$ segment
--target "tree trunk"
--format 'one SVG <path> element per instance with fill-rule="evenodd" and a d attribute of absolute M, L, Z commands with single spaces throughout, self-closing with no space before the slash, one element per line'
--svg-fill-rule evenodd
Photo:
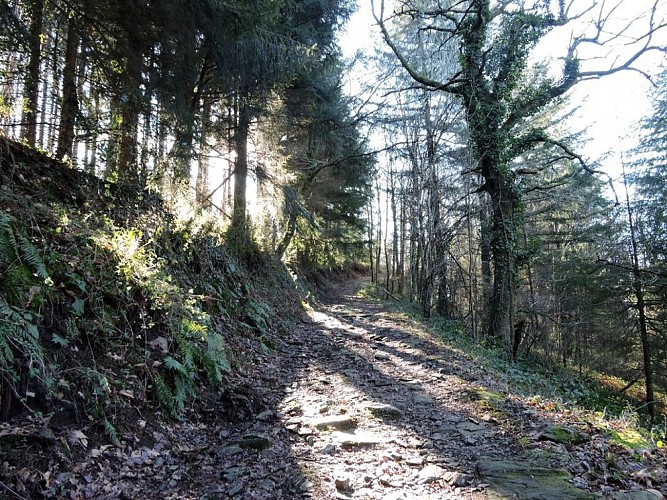
<path fill-rule="evenodd" d="M 297 215 L 294 213 L 290 213 L 287 226 L 287 229 L 282 239 L 275 252 L 275 254 L 278 259 L 282 259 L 286 250 L 289 246 L 296 232 L 297 224 Z M 371 260 L 371 266 L 372 264 L 372 258 Z"/>
<path fill-rule="evenodd" d="M 623 170 L 624 180 L 626 195 L 626 205 L 628 217 L 631 241 L 633 270 L 633 278 L 632 287 L 636 301 L 636 307 L 638 314 L 638 324 L 640 332 L 640 338 L 642 349 L 644 377 L 645 378 L 646 400 L 647 409 L 652 421 L 656 420 L 653 374 L 651 359 L 651 353 L 646 312 L 646 305 L 645 301 L 642 274 L 639 262 L 639 254 L 635 227 L 625 174 L 625 170 Z"/>
<path fill-rule="evenodd" d="M 48 107 L 48 111 L 44 117 L 44 122 L 48 121 L 46 128 L 46 140 L 41 144 L 49 151 L 54 151 L 57 146 L 57 129 L 56 122 L 59 109 L 57 97 L 60 93 L 61 80 L 62 80 L 60 60 L 61 60 L 61 23 L 57 19 L 55 25 L 52 30 L 54 34 L 51 50 L 51 72 L 50 79 L 51 83 L 48 94 L 49 98 Z M 47 100 L 42 103 L 44 109 L 47 105 Z"/>
<path fill-rule="evenodd" d="M 236 104 L 237 110 L 237 124 L 235 134 L 236 161 L 234 172 L 234 195 L 232 221 L 232 227 L 243 234 L 247 231 L 246 214 L 246 197 L 248 166 L 248 143 L 250 120 L 250 112 L 247 91 L 241 91 L 238 95 Z"/>
<path fill-rule="evenodd" d="M 381 189 L 379 183 L 379 179 L 376 178 L 377 206 L 377 240 L 375 256 L 376 283 L 379 283 L 379 274 L 381 267 L 382 243 L 382 218 L 381 195 Z"/>
<path fill-rule="evenodd" d="M 196 201 L 198 206 L 202 207 L 207 198 L 209 187 L 209 150 L 207 138 L 207 134 L 210 124 L 211 109 L 212 105 L 209 101 L 204 106 L 202 110 L 200 142 L 197 176 L 195 188 L 196 192 Z"/>
<path fill-rule="evenodd" d="M 66 157 L 73 160 L 74 130 L 75 120 L 79 107 L 76 82 L 76 73 L 78 42 L 79 40 L 74 19 L 70 16 L 68 23 L 68 29 L 65 58 L 65 64 L 63 74 L 63 95 L 61 109 L 58 142 L 56 157 L 62 159 Z"/>
<path fill-rule="evenodd" d="M 121 100 L 121 116 L 118 161 L 118 180 L 133 183 L 138 179 L 137 156 L 137 132 L 138 128 L 141 98 L 140 86 L 142 74 L 142 57 L 132 51 L 128 56 L 126 67 L 126 80 L 124 86 L 124 94 Z"/>
<path fill-rule="evenodd" d="M 371 279 L 371 283 L 376 283 L 376 276 L 374 262 L 374 255 L 373 240 L 374 236 L 373 217 L 373 203 L 371 199 L 367 206 L 367 210 L 369 222 L 368 227 L 368 243 L 369 259 Z"/>
<path fill-rule="evenodd" d="M 510 180 L 505 177 L 497 166 L 492 166 L 487 181 L 487 187 L 491 200 L 491 244 L 493 271 L 493 284 L 490 307 L 489 335 L 502 340 L 510 355 L 513 343 L 514 298 L 516 267 L 515 234 L 516 230 L 516 209 L 517 201 L 513 192 Z"/>
<path fill-rule="evenodd" d="M 29 5 L 30 19 L 29 59 L 25 84 L 25 109 L 23 117 L 23 139 L 32 147 L 36 146 L 37 121 L 39 98 L 39 79 L 41 56 L 41 44 L 43 23 L 44 5 L 44 0 L 32 0 Z"/>

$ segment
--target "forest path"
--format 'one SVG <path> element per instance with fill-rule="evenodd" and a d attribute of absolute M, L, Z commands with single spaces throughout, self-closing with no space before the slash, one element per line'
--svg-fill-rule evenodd
<path fill-rule="evenodd" d="M 232 473 L 224 493 L 237 498 L 395 499 L 590 498 L 588 494 L 569 485 L 567 472 L 557 468 L 564 462 L 545 452 L 539 460 L 522 458 L 518 463 L 506 460 L 523 454 L 518 438 L 527 428 L 546 427 L 549 422 L 529 423 L 531 418 L 514 414 L 526 410 L 522 407 L 513 408 L 498 391 L 498 384 L 471 357 L 436 340 L 416 322 L 387 303 L 361 297 L 356 293 L 367 283 L 353 280 L 339 284 L 334 296 L 311 312 L 311 319 L 294 330 L 285 349 L 268 371 L 284 382 L 280 400 L 275 405 L 274 416 L 278 417 L 280 431 L 276 432 L 275 422 L 253 427 L 251 435 L 269 436 L 271 448 L 255 455 L 259 462 L 242 472 L 232 458 L 228 464 Z"/>
<path fill-rule="evenodd" d="M 77 485 L 75 498 L 124 498 L 347 499 L 383 499 L 591 498 L 590 494 L 571 485 L 564 467 L 573 460 L 563 445 L 537 440 L 537 434 L 551 423 L 513 398 L 506 384 L 481 366 L 474 358 L 432 338 L 419 323 L 394 309 L 393 305 L 357 296 L 362 281 L 341 283 L 334 298 L 322 304 L 288 334 L 279 352 L 258 358 L 255 373 L 248 375 L 248 383 L 266 405 L 235 426 L 215 419 L 224 409 L 212 400 L 209 415 L 192 414 L 185 423 L 167 425 L 153 433 L 153 443 L 120 450 L 110 447 L 91 451 L 91 460 L 76 467 L 68 480 Z M 236 406 L 244 406 L 243 398 L 237 392 Z"/>

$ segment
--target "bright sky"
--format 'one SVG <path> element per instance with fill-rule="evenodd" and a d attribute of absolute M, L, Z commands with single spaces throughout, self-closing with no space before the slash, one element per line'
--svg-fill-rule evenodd
<path fill-rule="evenodd" d="M 648 95 L 650 83 L 636 72 L 624 72 L 597 80 L 579 83 L 572 92 L 571 97 L 572 103 L 581 103 L 581 108 L 577 115 L 576 123 L 572 123 L 572 129 L 585 129 L 591 140 L 584 150 L 584 155 L 593 161 L 609 152 L 613 154 L 602 163 L 602 169 L 616 177 L 620 171 L 620 153 L 629 149 L 635 144 L 634 131 L 640 119 L 651 111 Z M 359 9 L 348 24 L 346 33 L 341 36 L 341 44 L 345 56 L 352 56 L 358 49 L 372 50 L 374 36 L 376 43 L 380 43 L 379 30 L 375 27 L 370 8 L 371 0 L 358 0 Z M 625 28 L 627 21 L 648 10 L 654 0 L 624 0 L 615 16 Z M 656 54 L 641 60 L 639 65 L 642 70 L 655 74 L 659 66 L 665 63 L 664 56 Z M 658 19 L 667 19 L 667 0 L 659 0 Z M 667 29 L 663 29 L 663 33 L 655 41 L 667 46 Z M 590 4 L 590 0 L 576 0 L 576 2 Z M 563 47 L 562 41 L 556 45 Z M 570 33 L 562 35 L 569 38 Z M 636 29 L 642 29 L 639 24 Z"/>

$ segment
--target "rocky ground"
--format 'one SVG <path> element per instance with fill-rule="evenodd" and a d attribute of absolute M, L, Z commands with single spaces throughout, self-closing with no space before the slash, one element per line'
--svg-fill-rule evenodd
<path fill-rule="evenodd" d="M 577 412 L 551 412 L 516 395 L 499 374 L 491 373 L 472 357 L 433 339 L 418 323 L 392 310 L 391 305 L 355 296 L 359 282 L 344 283 L 335 299 L 321 305 L 287 337 L 279 353 L 271 353 L 256 367 L 258 380 L 249 380 L 247 401 L 241 392 L 234 393 L 238 406 L 247 405 L 248 419 L 232 426 L 223 417 L 219 403 L 211 402 L 207 412 L 194 415 L 187 422 L 154 428 L 143 439 L 126 437 L 124 446 L 88 446 L 85 459 L 71 464 L 66 472 L 46 473 L 47 498 L 105 498 L 372 499 L 592 498 L 596 496 L 620 498 L 662 498 L 665 487 L 665 454 L 660 450 L 633 452 L 616 449 Z M 23 497 L 6 483 L 8 498 Z M 69 435 L 70 446 L 85 445 Z M 137 428 L 155 425 L 139 419 Z"/>

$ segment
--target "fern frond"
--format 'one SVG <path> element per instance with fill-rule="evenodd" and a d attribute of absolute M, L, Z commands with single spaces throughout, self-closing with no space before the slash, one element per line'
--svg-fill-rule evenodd
<path fill-rule="evenodd" d="M 0 372 L 5 372 L 11 369 L 14 361 L 14 354 L 8 339 L 16 334 L 16 327 L 12 324 L 3 322 L 0 326 Z"/>
<path fill-rule="evenodd" d="M 24 235 L 18 234 L 18 240 L 21 259 L 26 262 L 39 277 L 43 279 L 48 279 L 49 277 L 48 272 L 44 263 L 35 246 Z"/>
<path fill-rule="evenodd" d="M 11 224 L 9 223 L 13 220 L 8 214 L 0 214 L 0 262 L 3 261 L 8 264 L 10 264 L 18 259 L 18 244 Z"/>
<path fill-rule="evenodd" d="M 187 377 L 188 371 L 184 365 L 180 362 L 171 356 L 164 357 L 164 364 L 167 369 L 171 370 L 180 374 Z"/>
<path fill-rule="evenodd" d="M 104 420 L 104 426 L 105 432 L 111 441 L 115 446 L 120 446 L 120 441 L 118 433 L 114 425 L 106 417 Z"/>
<path fill-rule="evenodd" d="M 169 415 L 174 416 L 177 414 L 176 410 L 175 399 L 172 391 L 162 377 L 158 375 L 155 377 L 154 382 L 155 394 L 160 405 L 166 410 Z"/>

